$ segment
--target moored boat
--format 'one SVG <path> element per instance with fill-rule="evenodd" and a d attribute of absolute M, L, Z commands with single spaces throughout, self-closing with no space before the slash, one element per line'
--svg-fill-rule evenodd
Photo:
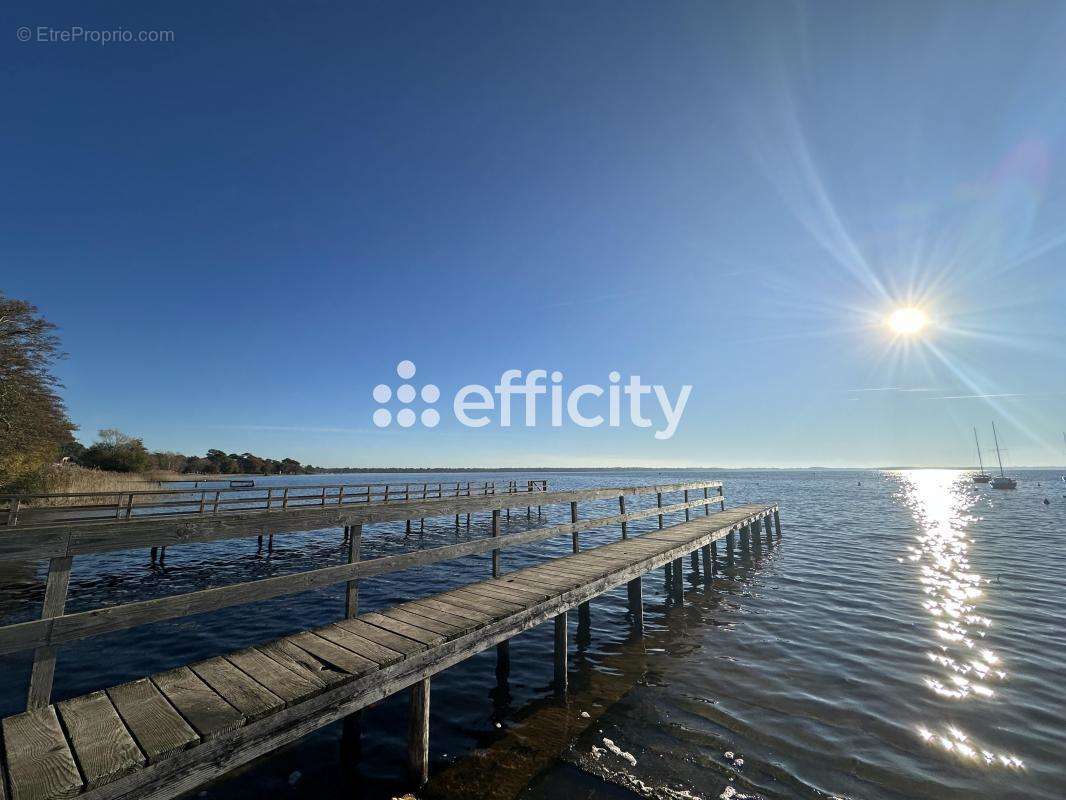
<path fill-rule="evenodd" d="M 993 421 L 992 426 L 1000 475 L 991 479 L 991 488 L 1008 490 L 1017 488 L 1017 481 L 1005 475 L 1003 468 L 998 441 L 998 437 L 995 426 Z"/>

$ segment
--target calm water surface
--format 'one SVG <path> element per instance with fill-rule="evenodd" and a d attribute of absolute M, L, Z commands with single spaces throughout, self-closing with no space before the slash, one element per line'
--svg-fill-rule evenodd
<path fill-rule="evenodd" d="M 710 588 L 691 570 L 684 605 L 667 603 L 661 573 L 645 578 L 647 636 L 636 640 L 627 624 L 623 587 L 593 602 L 591 631 L 572 631 L 572 694 L 565 705 L 553 700 L 550 624 L 514 639 L 509 682 L 496 682 L 494 653 L 484 653 L 433 678 L 431 796 L 554 798 L 1061 798 L 1066 796 L 1066 624 L 1066 560 L 1060 540 L 1066 528 L 1066 487 L 1055 472 L 1022 472 L 1016 493 L 972 486 L 959 471 L 900 472 L 596 472 L 544 474 L 553 489 L 719 478 L 725 482 L 728 503 L 780 501 L 785 535 L 779 547 L 752 551 L 732 575 L 718 575 Z M 331 589 L 100 637 L 62 649 L 55 684 L 59 699 L 330 621 L 343 605 L 343 590 Z M 403 792 L 406 699 L 398 695 L 367 711 L 358 763 L 338 723 L 195 794 L 213 798 L 390 797 Z M 280 536 L 273 556 L 256 555 L 254 540 L 169 548 L 166 569 L 150 569 L 144 551 L 76 559 L 68 609 L 80 610 L 339 563 L 344 555 L 339 530 Z M 489 561 L 479 556 L 362 582 L 361 607 L 370 610 L 488 575 Z M 364 558 L 485 534 L 489 515 L 481 514 L 470 532 L 456 532 L 451 519 L 427 521 L 426 533 L 405 538 L 402 523 L 364 529 Z M 4 624 L 39 615 L 43 574 L 36 565 L 5 570 L 0 604 Z M 28 656 L 0 657 L 0 714 L 19 711 L 29 670 Z M 568 536 L 503 556 L 506 570 L 569 551 Z M 481 480 L 514 475 L 412 476 L 412 480 Z M 581 535 L 590 544 L 616 540 L 617 529 Z M 403 481 L 401 475 L 343 477 L 344 481 Z M 545 509 L 551 522 L 567 520 L 568 508 Z M 512 516 L 511 532 L 530 526 L 523 513 Z M 582 511 L 614 514 L 613 503 Z"/>

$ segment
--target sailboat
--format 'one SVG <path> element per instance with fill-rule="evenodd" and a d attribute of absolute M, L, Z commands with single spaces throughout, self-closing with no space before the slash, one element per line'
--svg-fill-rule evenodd
<path fill-rule="evenodd" d="M 980 483 L 987 484 L 992 480 L 992 476 L 985 472 L 983 465 L 983 460 L 976 427 L 974 426 L 973 430 L 977 449 L 977 453 L 980 467 L 980 471 L 972 476 L 973 483 L 978 484 Z"/>
<path fill-rule="evenodd" d="M 1004 475 L 997 434 L 993 421 L 992 426 L 997 456 L 997 460 L 999 467 L 1000 475 L 992 479 L 991 486 L 997 489 L 1017 489 L 1017 481 Z"/>

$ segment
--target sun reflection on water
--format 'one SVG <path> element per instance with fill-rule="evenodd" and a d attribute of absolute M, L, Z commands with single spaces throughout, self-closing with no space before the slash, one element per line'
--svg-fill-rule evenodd
<path fill-rule="evenodd" d="M 972 501 L 971 488 L 965 473 L 948 470 L 917 470 L 900 473 L 902 496 L 920 526 L 915 545 L 908 547 L 908 559 L 917 566 L 925 597 L 922 604 L 929 615 L 934 641 L 926 654 L 932 669 L 923 679 L 927 688 L 937 696 L 960 702 L 994 698 L 996 682 L 1005 680 L 1007 675 L 997 654 L 982 642 L 993 621 L 979 613 L 985 579 L 971 568 L 968 558 L 970 539 L 965 529 L 976 519 L 969 510 Z M 970 761 L 1014 769 L 1024 769 L 1024 762 L 1014 755 L 992 752 L 955 725 L 942 722 L 932 728 L 921 724 L 916 727 L 917 734 L 928 744 Z"/>

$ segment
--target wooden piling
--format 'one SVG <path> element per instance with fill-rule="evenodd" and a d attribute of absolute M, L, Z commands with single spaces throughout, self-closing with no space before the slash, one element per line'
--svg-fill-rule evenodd
<path fill-rule="evenodd" d="M 555 690 L 557 695 L 565 695 L 567 691 L 568 674 L 567 663 L 568 656 L 567 651 L 567 631 L 568 615 L 566 611 L 554 617 L 554 670 Z"/>
<path fill-rule="evenodd" d="M 766 536 L 766 542 L 768 547 L 772 545 L 773 535 L 771 525 L 772 525 L 770 516 L 768 515 L 763 518 L 764 531 Z"/>
<path fill-rule="evenodd" d="M 687 504 L 690 500 L 689 491 L 684 489 L 683 494 L 683 501 Z M 685 514 L 685 522 L 691 521 L 690 509 L 686 508 L 684 512 Z"/>
<path fill-rule="evenodd" d="M 268 554 L 273 552 L 274 542 L 274 535 L 272 532 L 268 534 L 268 549 L 267 547 Z"/>
<path fill-rule="evenodd" d="M 715 541 L 710 544 L 710 551 L 711 563 L 710 572 L 712 575 L 717 572 L 717 568 L 718 564 L 717 559 L 717 545 Z"/>
<path fill-rule="evenodd" d="M 411 778 L 419 788 L 428 782 L 429 772 L 429 726 L 430 704 L 430 678 L 426 677 L 413 685 L 410 692 L 409 728 L 408 743 L 408 764 Z"/>
<path fill-rule="evenodd" d="M 620 514 L 624 516 L 626 513 L 626 503 L 624 495 L 619 495 L 619 506 Z M 624 540 L 628 538 L 628 524 L 624 519 L 621 523 L 621 531 L 622 539 Z"/>
<path fill-rule="evenodd" d="M 658 526 L 661 530 L 664 526 L 664 518 L 662 514 L 659 514 L 657 518 L 658 518 Z M 657 507 L 662 508 L 663 504 L 662 499 L 662 494 L 660 491 L 657 495 Z"/>
<path fill-rule="evenodd" d="M 494 578 L 500 577 L 500 548 L 492 549 L 492 574 Z M 500 534 L 500 513 L 498 509 L 492 511 L 492 522 L 491 537 L 498 538 Z"/>
<path fill-rule="evenodd" d="M 781 527 L 779 510 L 775 509 L 773 513 L 774 519 L 774 523 L 776 532 L 776 536 L 779 541 L 781 537 Z"/>
<path fill-rule="evenodd" d="M 677 558 L 673 563 L 673 576 L 674 582 L 673 591 L 676 599 L 679 603 L 683 603 L 684 599 L 683 572 L 683 562 L 682 558 Z"/>
<path fill-rule="evenodd" d="M 630 612 L 632 616 L 634 626 L 638 632 L 643 632 L 643 611 L 642 588 L 642 578 L 638 576 L 627 583 L 628 604 Z"/>
<path fill-rule="evenodd" d="M 735 532 L 732 529 L 727 536 L 727 568 L 731 569 L 734 568 L 735 563 L 734 559 L 735 537 Z"/>
<path fill-rule="evenodd" d="M 710 583 L 712 579 L 713 571 L 712 544 L 702 546 L 701 551 L 703 566 L 703 575 L 705 583 Z"/>
<path fill-rule="evenodd" d="M 498 683 L 505 683 L 509 677 L 510 665 L 509 640 L 503 640 L 497 644 L 496 649 L 497 660 L 496 667 L 496 677 Z"/>
<path fill-rule="evenodd" d="M 150 562 L 153 566 L 157 563 L 158 555 L 158 548 L 153 546 L 150 550 Z"/>
<path fill-rule="evenodd" d="M 357 563 L 360 559 L 361 534 L 362 524 L 356 524 L 349 527 L 349 538 L 348 563 Z M 346 583 L 346 618 L 351 619 L 358 615 L 358 591 L 359 583 L 356 579 Z"/>

